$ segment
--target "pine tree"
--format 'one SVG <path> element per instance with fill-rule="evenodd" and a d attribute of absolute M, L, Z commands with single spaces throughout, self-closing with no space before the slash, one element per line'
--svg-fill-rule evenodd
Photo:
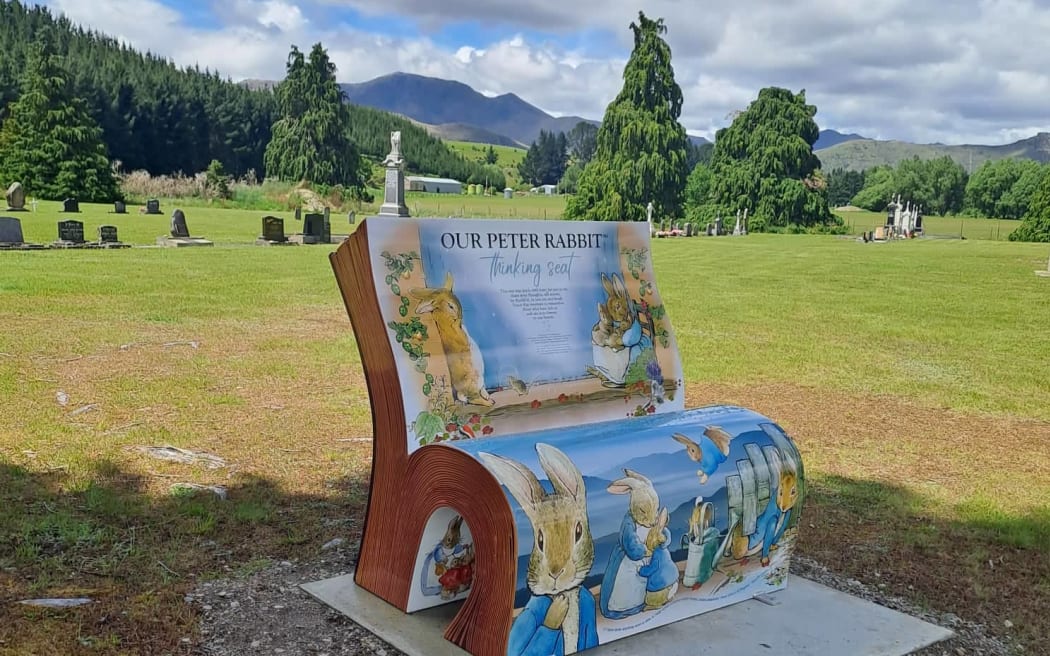
<path fill-rule="evenodd" d="M 117 185 L 102 139 L 102 130 L 91 115 L 86 102 L 74 94 L 70 76 L 61 58 L 57 55 L 51 30 L 43 30 L 38 35 L 28 60 L 18 100 L 13 103 L 0 131 L 0 164 L 5 179 L 20 181 L 29 193 L 44 199 L 76 198 L 82 201 L 110 202 L 119 197 Z"/>
<path fill-rule="evenodd" d="M 344 95 L 335 78 L 335 69 L 321 43 L 313 45 L 308 61 L 294 45 L 288 57 L 286 79 L 276 87 L 278 119 L 273 125 L 271 140 L 264 153 L 267 175 L 281 179 L 333 185 L 340 184 L 357 189 L 363 185 L 359 153 L 350 138 L 350 115 L 344 100 Z"/>
<path fill-rule="evenodd" d="M 831 225 L 839 222 L 827 206 L 826 183 L 819 171 L 820 162 L 811 149 L 820 134 L 814 118 L 817 107 L 806 104 L 804 91 L 795 94 L 786 89 L 772 87 L 760 90 L 756 100 L 735 118 L 732 125 L 717 132 L 711 165 L 713 179 L 711 194 L 713 206 L 699 213 L 709 215 L 713 212 L 730 217 L 740 209 L 749 209 L 748 229 L 756 231 L 797 226 Z"/>
<path fill-rule="evenodd" d="M 607 109 L 598 131 L 596 151 L 580 177 L 578 193 L 570 199 L 566 208 L 566 218 L 597 220 L 646 220 L 646 205 L 651 201 L 658 217 L 681 216 L 683 189 L 689 172 L 687 164 L 686 132 L 679 122 L 683 100 L 681 90 L 674 79 L 669 45 L 660 37 L 667 30 L 662 19 L 651 20 L 640 11 L 638 22 L 629 25 L 634 34 L 634 48 L 624 70 L 624 87 Z"/>

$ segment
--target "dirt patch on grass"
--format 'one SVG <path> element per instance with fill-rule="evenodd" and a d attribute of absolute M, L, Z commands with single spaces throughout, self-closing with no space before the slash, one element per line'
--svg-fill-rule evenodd
<path fill-rule="evenodd" d="M 163 333 L 122 351 L 29 364 L 43 417 L 24 439 L 0 433 L 5 448 L 0 469 L 0 593 L 5 601 L 46 596 L 86 596 L 94 603 L 74 609 L 41 611 L 6 603 L 0 609 L 0 654 L 230 654 L 287 649 L 286 653 L 368 653 L 386 647 L 292 589 L 292 584 L 347 570 L 359 536 L 370 466 L 370 443 L 353 439 L 370 434 L 367 395 L 340 313 L 328 310 L 286 321 L 280 331 L 253 324 L 199 335 Z M 898 399 L 846 395 L 788 385 L 690 385 L 687 406 L 734 402 L 773 417 L 796 439 L 804 455 L 809 484 L 800 542 L 802 556 L 836 576 L 923 611 L 949 613 L 986 631 L 988 640 L 1020 641 L 1029 653 L 1045 653 L 1050 597 L 1050 452 L 1050 423 L 964 414 L 915 406 Z M 129 447 L 164 442 L 224 457 L 228 466 L 216 469 L 155 460 Z M 318 357 L 311 345 L 341 331 L 348 344 L 345 358 Z M 225 487 L 225 501 L 208 492 L 175 493 L 171 485 L 182 481 Z M 100 409 L 69 418 L 73 404 L 98 402 Z M 967 653 L 995 653 L 973 641 L 951 645 Z M 328 552 L 321 547 L 338 536 L 347 552 Z M 53 396 L 58 385 L 71 396 L 63 408 Z M 199 340 L 198 347 L 162 345 L 175 340 Z M 281 594 L 297 607 L 273 608 Z M 278 367 L 270 376 L 257 368 Z"/>

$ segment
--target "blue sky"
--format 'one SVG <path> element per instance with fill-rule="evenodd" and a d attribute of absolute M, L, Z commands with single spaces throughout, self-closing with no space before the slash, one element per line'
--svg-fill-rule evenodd
<path fill-rule="evenodd" d="M 685 96 L 681 121 L 689 132 L 710 137 L 767 86 L 804 89 L 822 127 L 887 139 L 951 143 L 1005 143 L 1050 129 L 1045 99 L 1050 96 L 1050 50 L 1041 46 L 1050 30 L 1050 6 L 1043 0 L 868 0 L 860 12 L 854 0 L 788 0 L 778 3 L 755 0 L 700 4 L 670 0 L 644 2 L 647 15 L 664 18 L 676 76 Z M 213 68 L 235 79 L 281 79 L 290 45 L 305 49 L 322 41 L 337 66 L 340 82 L 355 82 L 398 71 L 458 80 L 486 94 L 514 93 L 551 114 L 599 118 L 618 91 L 632 42 L 629 24 L 636 19 L 639 5 L 625 0 L 568 3 L 563 0 L 442 0 L 128 0 L 46 0 L 45 5 L 75 21 L 171 59 L 179 65 Z"/>

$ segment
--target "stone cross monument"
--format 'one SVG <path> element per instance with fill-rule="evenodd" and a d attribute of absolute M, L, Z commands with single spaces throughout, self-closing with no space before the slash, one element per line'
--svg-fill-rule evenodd
<path fill-rule="evenodd" d="M 652 221 L 652 216 L 654 209 L 653 201 L 649 201 L 646 210 L 647 221 L 649 225 L 650 233 L 651 237 L 655 235 L 655 228 Z"/>
<path fill-rule="evenodd" d="M 379 210 L 378 215 L 409 217 L 409 211 L 405 203 L 405 194 L 403 165 L 404 161 L 400 153 L 401 139 L 401 131 L 392 131 L 391 136 L 391 150 L 383 162 L 386 167 L 386 173 L 384 191 L 384 201 Z"/>

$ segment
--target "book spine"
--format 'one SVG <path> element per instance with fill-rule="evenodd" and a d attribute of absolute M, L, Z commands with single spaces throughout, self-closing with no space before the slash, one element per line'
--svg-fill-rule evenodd
<path fill-rule="evenodd" d="M 369 498 L 355 573 L 355 583 L 402 610 L 407 608 L 415 563 L 428 519 L 437 509 L 448 506 L 460 513 L 473 532 L 476 552 L 475 586 L 444 634 L 447 639 L 477 656 L 502 656 L 506 651 L 512 617 L 516 574 L 517 535 L 510 507 L 499 483 L 480 462 L 460 450 L 442 445 L 432 445 L 408 454 L 405 410 L 391 346 L 382 319 L 370 263 L 366 221 L 330 257 L 360 352 L 368 390 L 373 421 L 373 457 Z"/>

